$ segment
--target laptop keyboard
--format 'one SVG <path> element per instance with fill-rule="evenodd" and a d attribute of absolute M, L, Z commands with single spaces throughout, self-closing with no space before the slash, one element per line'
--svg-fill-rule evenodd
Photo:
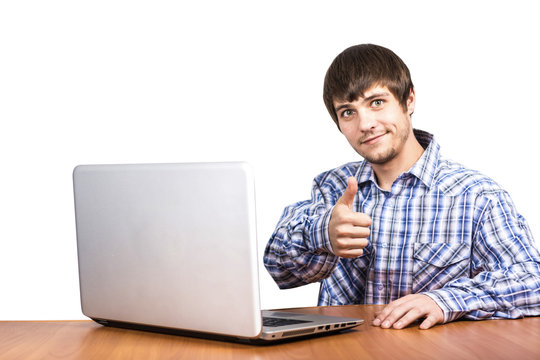
<path fill-rule="evenodd" d="M 292 319 L 280 318 L 268 317 L 263 317 L 263 326 L 270 327 L 274 327 L 290 325 L 313 322 L 311 321 Z"/>

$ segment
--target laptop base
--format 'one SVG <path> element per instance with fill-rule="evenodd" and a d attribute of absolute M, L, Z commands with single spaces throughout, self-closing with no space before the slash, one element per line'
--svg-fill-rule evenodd
<path fill-rule="evenodd" d="M 330 329 L 322 333 L 311 333 L 299 336 L 289 337 L 278 339 L 266 340 L 262 338 L 244 338 L 219 334 L 192 331 L 173 328 L 154 326 L 143 324 L 137 324 L 133 323 L 92 318 L 90 319 L 101 325 L 106 327 L 148 332 L 170 335 L 179 336 L 226 342 L 232 342 L 249 345 L 272 345 L 311 339 L 334 335 L 339 332 L 344 333 L 350 332 L 354 326 L 347 328 L 342 328 Z"/>

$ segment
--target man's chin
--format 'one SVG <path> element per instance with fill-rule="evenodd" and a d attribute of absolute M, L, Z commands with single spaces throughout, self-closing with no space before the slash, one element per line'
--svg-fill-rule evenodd
<path fill-rule="evenodd" d="M 389 162 L 395 158 L 397 154 L 393 149 L 388 152 L 389 153 L 379 154 L 360 154 L 365 160 L 372 164 L 377 165 L 383 165 Z"/>

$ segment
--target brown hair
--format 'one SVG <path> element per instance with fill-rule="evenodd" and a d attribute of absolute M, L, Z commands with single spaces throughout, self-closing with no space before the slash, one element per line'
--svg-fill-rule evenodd
<path fill-rule="evenodd" d="M 323 97 L 326 107 L 339 129 L 338 119 L 334 106 L 334 100 L 352 102 L 362 95 L 374 85 L 386 86 L 399 102 L 403 109 L 407 110 L 407 100 L 413 85 L 408 68 L 402 60 L 392 51 L 381 46 L 370 44 L 362 44 L 347 48 L 334 59 L 327 72 L 324 80 Z"/>

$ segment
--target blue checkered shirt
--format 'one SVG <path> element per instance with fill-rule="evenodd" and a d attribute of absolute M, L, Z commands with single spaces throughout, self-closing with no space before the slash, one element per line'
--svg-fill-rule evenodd
<path fill-rule="evenodd" d="M 319 175 L 314 180 L 311 199 L 296 203 L 286 208 L 265 250 L 264 261 L 266 268 L 281 288 L 290 288 L 321 281 L 318 305 L 366 304 L 385 304 L 411 293 L 422 293 L 432 298 L 443 310 L 446 322 L 462 317 L 471 319 L 506 318 L 540 315 L 540 256 L 526 221 L 516 210 L 508 193 L 492 180 L 474 171 L 441 157 L 439 146 L 431 134 L 414 129 L 416 137 L 425 150 L 422 156 L 410 170 L 397 178 L 389 191 L 382 190 L 377 184 L 371 165 L 366 161 L 350 163 Z M 341 258 L 333 254 L 328 232 L 328 225 L 334 206 L 345 190 L 349 176 L 354 176 L 359 184 L 353 207 L 356 211 L 368 214 L 372 220 L 368 245 L 362 256 L 351 259 Z"/>

